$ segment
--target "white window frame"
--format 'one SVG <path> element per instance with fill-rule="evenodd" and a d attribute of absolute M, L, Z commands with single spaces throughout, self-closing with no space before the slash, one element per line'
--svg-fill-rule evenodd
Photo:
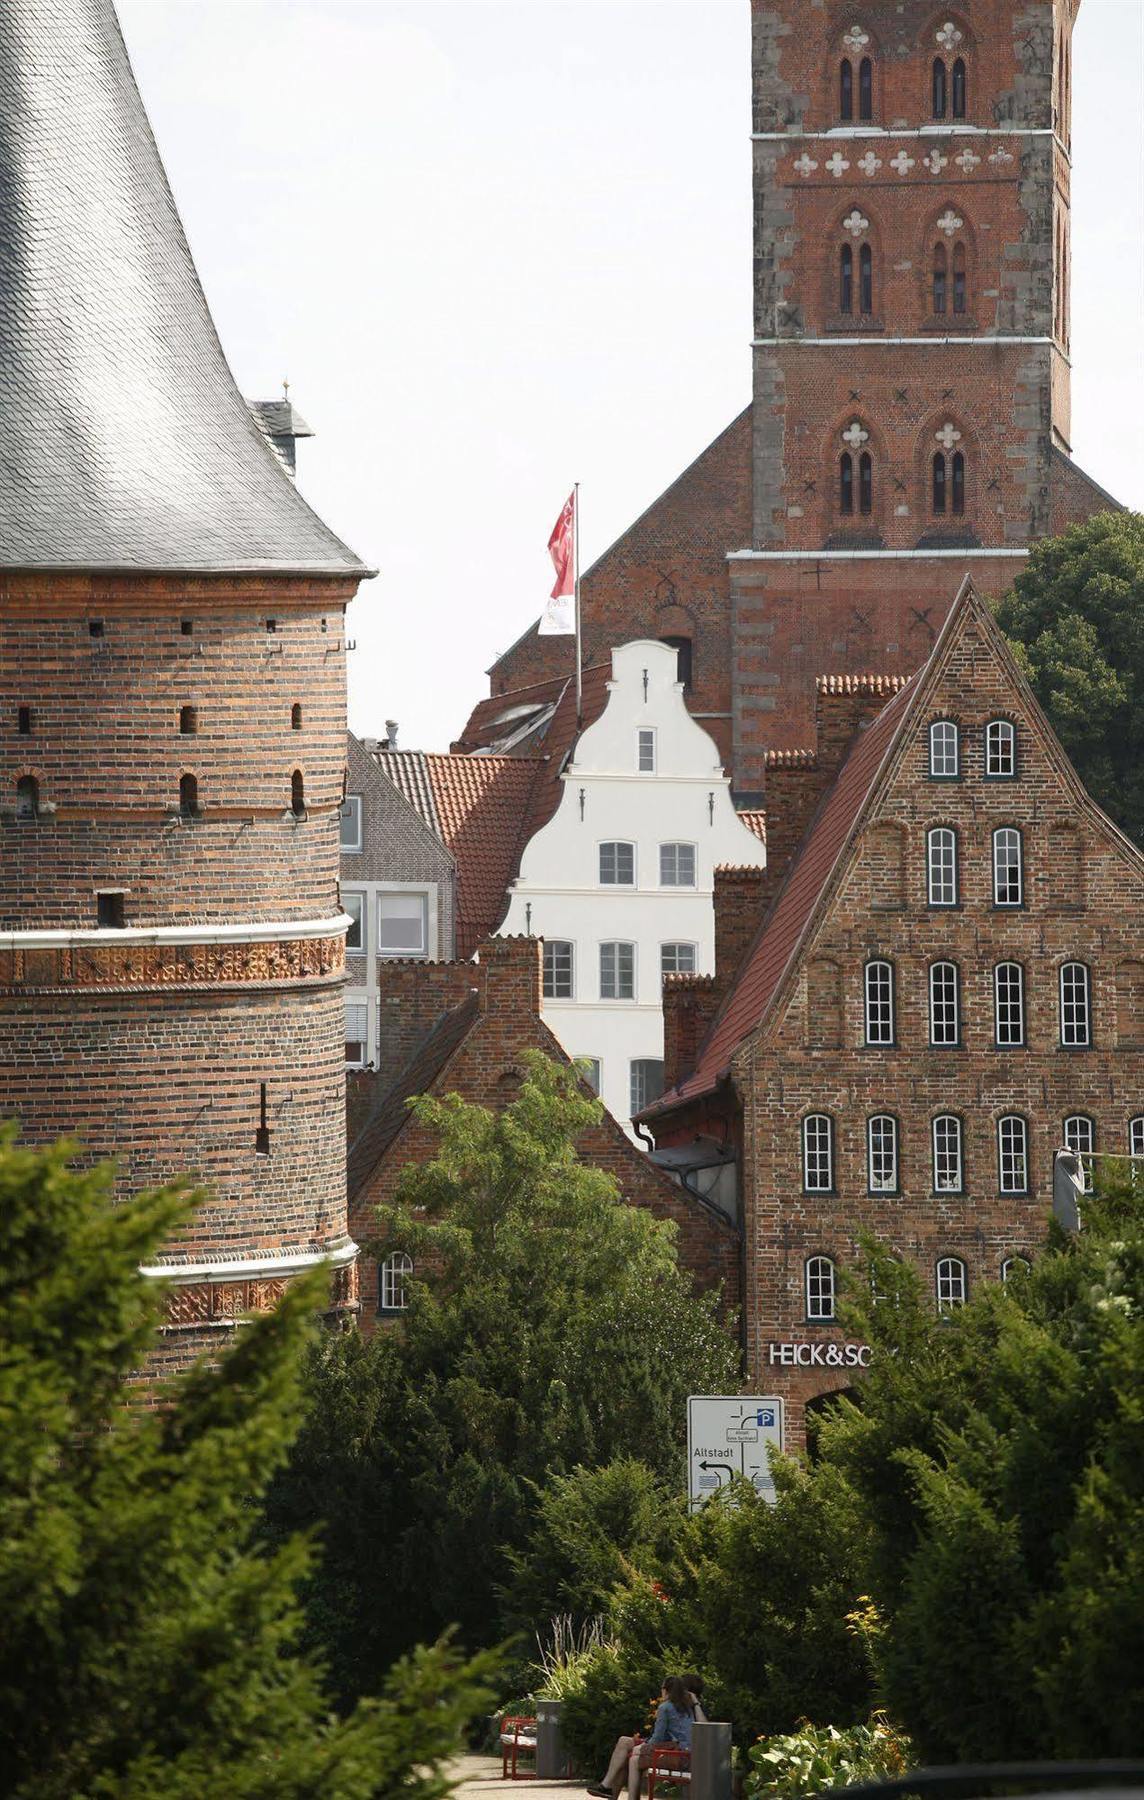
<path fill-rule="evenodd" d="M 898 1155 L 898 1121 L 894 1115 L 882 1113 L 869 1116 L 867 1122 L 867 1185 L 871 1195 L 893 1195 L 899 1191 Z M 881 1167 L 881 1174 L 875 1172 Z"/>
<path fill-rule="evenodd" d="M 968 1296 L 968 1273 L 966 1264 L 962 1258 L 950 1256 L 938 1259 L 935 1269 L 935 1287 L 938 1312 L 944 1312 L 966 1303 Z"/>
<path fill-rule="evenodd" d="M 629 1063 L 629 1102 L 630 1116 L 634 1117 L 664 1092 L 664 1064 L 662 1058 L 643 1058 L 632 1058 Z M 648 1092 L 645 1072 L 649 1064 L 659 1069 L 659 1086 L 657 1092 L 653 1093 Z M 643 1089 L 642 1094 L 637 1092 L 637 1084 Z M 637 1070 L 641 1072 L 637 1083 Z"/>
<path fill-rule="evenodd" d="M 671 974 L 691 974 L 696 972 L 698 959 L 698 947 L 695 943 L 678 940 L 661 943 L 660 950 L 661 977 Z M 678 954 L 681 950 L 688 952 L 690 957 L 690 965 L 686 968 L 679 968 L 678 963 Z M 667 951 L 675 952 L 676 967 L 668 968 L 665 963 Z"/>
<path fill-rule="evenodd" d="M 655 728 L 638 728 L 637 733 L 637 772 L 641 774 L 655 774 L 657 770 L 657 736 Z"/>
<path fill-rule="evenodd" d="M 931 963 L 928 974 L 929 994 L 929 1040 L 931 1047 L 944 1048 L 957 1048 L 960 1044 L 960 972 L 957 964 L 946 959 Z M 939 998 L 935 990 L 937 971 L 948 971 L 952 973 L 952 1013 L 953 1037 L 938 1037 L 937 1031 L 940 1006 L 943 1010 L 950 1005 L 950 998 L 944 991 Z M 946 986 L 943 974 L 942 987 Z"/>
<path fill-rule="evenodd" d="M 363 815 L 362 796 L 358 794 L 347 794 L 339 810 L 339 838 L 341 854 L 360 854 L 363 849 Z M 355 823 L 354 841 L 346 842 L 342 833 L 342 827 L 351 820 Z"/>
<path fill-rule="evenodd" d="M 1024 1047 L 1025 1043 L 1025 1016 L 1024 971 L 1022 964 L 1004 961 L 994 967 L 994 1009 L 995 1045 L 1000 1048 Z"/>
<path fill-rule="evenodd" d="M 549 1000 L 574 1000 L 576 991 L 576 947 L 574 941 L 545 938 L 542 956 L 542 998 Z M 567 951 L 567 971 L 568 993 L 548 992 L 550 956 L 555 966 L 557 952 Z"/>
<path fill-rule="evenodd" d="M 1061 965 L 1059 977 L 1059 1011 L 1060 1041 L 1062 1046 L 1072 1048 L 1091 1047 L 1092 1040 L 1091 1001 L 1091 975 L 1088 967 L 1084 962 L 1072 961 Z M 1083 973 L 1080 988 L 1083 1004 L 1083 1019 L 1077 997 L 1075 978 L 1070 972 L 1079 970 Z"/>
<path fill-rule="evenodd" d="M 803 1191 L 808 1194 L 829 1194 L 834 1192 L 834 1164 L 833 1121 L 828 1114 L 814 1113 L 804 1117 L 801 1126 L 803 1177 Z M 812 1183 L 812 1168 L 816 1178 Z"/>
<path fill-rule="evenodd" d="M 408 1253 L 399 1251 L 388 1254 L 378 1266 L 378 1311 L 385 1313 L 393 1313 L 407 1310 L 409 1305 L 406 1283 L 412 1277 L 414 1270 L 413 1260 Z"/>
<path fill-rule="evenodd" d="M 659 844 L 659 878 L 661 888 L 694 890 L 697 884 L 698 857 L 696 843 L 674 840 Z M 679 869 L 680 855 L 683 851 L 689 853 L 691 862 L 691 880 L 679 879 Z M 665 857 L 669 857 L 674 861 L 675 879 L 669 879 L 665 873 Z"/>
<path fill-rule="evenodd" d="M 933 827 L 928 830 L 926 839 L 927 889 L 928 904 L 935 908 L 957 907 L 959 896 L 958 869 L 958 845 L 956 829 L 950 827 Z M 945 862 L 948 851 L 948 870 Z"/>
<path fill-rule="evenodd" d="M 1024 903 L 1023 852 L 1022 834 L 1019 828 L 1012 826 L 1001 826 L 992 833 L 993 855 L 993 905 L 998 908 L 1020 908 Z M 1015 850 L 1015 856 L 1009 854 Z"/>
<path fill-rule="evenodd" d="M 935 1195 L 961 1195 L 965 1192 L 964 1137 L 962 1120 L 956 1114 L 941 1114 L 934 1117 L 931 1129 L 933 1191 Z M 955 1179 L 942 1178 L 943 1168 L 947 1170 L 955 1166 Z M 951 1152 L 951 1142 L 956 1148 Z"/>
<path fill-rule="evenodd" d="M 1003 1285 L 1008 1283 L 1013 1274 L 1018 1267 L 1025 1272 L 1029 1272 L 1032 1264 L 1028 1258 L 1018 1253 L 1004 1259 L 1001 1265 L 1001 1280 Z"/>
<path fill-rule="evenodd" d="M 634 1003 L 637 992 L 637 944 L 632 940 L 604 940 L 599 943 L 599 996 L 601 1000 L 626 1004 Z M 615 952 L 613 958 L 614 985 L 617 989 L 621 986 L 620 977 L 621 960 L 619 952 L 625 949 L 631 951 L 631 994 L 605 993 L 605 952 Z"/>
<path fill-rule="evenodd" d="M 576 1063 L 582 1066 L 583 1078 L 598 1098 L 599 1097 L 602 1078 L 602 1062 L 600 1058 L 587 1055 L 580 1055 L 575 1058 Z"/>
<path fill-rule="evenodd" d="M 993 719 L 987 724 L 985 734 L 985 774 L 988 779 L 1013 779 L 1016 775 L 1016 729 L 1012 721 L 1004 719 Z M 993 767 L 994 762 L 1007 762 L 1008 767 Z M 1002 756 L 1002 745 L 1006 750 L 1006 754 Z"/>
<path fill-rule="evenodd" d="M 1144 1115 L 1133 1117 L 1129 1122 L 1129 1130 L 1128 1139 L 1130 1156 L 1144 1158 Z"/>
<path fill-rule="evenodd" d="M 368 1060 L 369 1022 L 369 1007 L 368 1000 L 344 1002 L 345 1020 L 345 1043 L 347 1054 L 345 1060 L 345 1067 L 353 1069 L 360 1069 L 365 1067 Z M 359 1036 L 351 1039 L 350 1034 L 351 1012 L 355 1017 L 355 1024 L 359 1019 L 364 1028 Z M 358 1042 L 361 1046 L 360 1058 L 351 1059 L 347 1053 L 350 1042 Z"/>
<path fill-rule="evenodd" d="M 346 955 L 354 957 L 365 957 L 368 953 L 368 895 L 362 890 L 351 889 L 341 891 L 340 897 L 343 911 L 354 918 L 354 903 L 357 907 L 356 918 L 360 940 L 357 946 L 350 946 L 348 928 L 347 933 Z"/>
<path fill-rule="evenodd" d="M 633 888 L 637 885 L 637 869 L 636 846 L 634 842 L 629 840 L 603 840 L 598 845 L 598 864 L 599 886 Z M 631 876 L 629 880 L 622 880 L 619 874 L 621 850 L 629 851 L 631 859 Z M 608 852 L 614 853 L 612 859 L 615 872 L 610 879 L 605 873 L 605 857 Z"/>
<path fill-rule="evenodd" d="M 385 888 L 378 891 L 375 917 L 376 927 L 376 952 L 378 959 L 386 961 L 409 960 L 425 961 L 430 957 L 430 941 L 429 896 L 423 889 L 411 888 L 407 889 Z M 383 902 L 409 897 L 420 902 L 423 931 L 423 947 L 419 949 L 407 947 L 385 948 L 382 912 Z"/>
<path fill-rule="evenodd" d="M 807 1322 L 832 1322 L 836 1315 L 836 1267 L 833 1259 L 826 1255 L 818 1253 L 807 1258 L 804 1269 L 804 1292 Z"/>
<path fill-rule="evenodd" d="M 955 722 L 948 719 L 932 721 L 929 731 L 929 774 L 932 779 L 951 780 L 960 779 L 960 731 Z M 952 767 L 938 765 L 949 762 L 948 751 L 952 742 Z"/>
<path fill-rule="evenodd" d="M 872 959 L 865 964 L 864 979 L 864 1000 L 865 1042 L 867 1046 L 879 1047 L 892 1046 L 895 1041 L 895 1001 L 893 964 L 885 959 Z"/>
<path fill-rule="evenodd" d="M 1028 1124 L 1023 1115 L 1009 1114 L 999 1118 L 997 1126 L 998 1167 L 999 1192 L 1004 1196 L 1028 1194 L 1029 1188 Z"/>
<path fill-rule="evenodd" d="M 1078 1114 L 1067 1116 L 1063 1122 L 1064 1145 L 1078 1156 L 1082 1173 L 1084 1193 L 1091 1193 L 1093 1189 L 1093 1162 L 1096 1155 L 1096 1121 L 1089 1115 Z"/>

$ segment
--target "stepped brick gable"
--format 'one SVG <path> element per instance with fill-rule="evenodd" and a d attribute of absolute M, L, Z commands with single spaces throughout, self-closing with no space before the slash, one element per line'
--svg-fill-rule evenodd
<path fill-rule="evenodd" d="M 1085 1153 L 1144 1151 L 1144 859 L 1085 793 L 1013 660 L 986 604 L 966 585 L 924 669 L 859 731 L 698 1054 L 659 1107 L 646 1113 L 659 1145 L 686 1142 L 721 1123 L 738 1142 L 746 1244 L 744 1306 L 751 1379 L 787 1397 L 789 1440 L 801 1441 L 805 1405 L 855 1379 L 827 1292 L 857 1254 L 858 1231 L 869 1228 L 916 1267 L 938 1302 L 950 1303 L 1039 1249 L 1051 1204 L 1053 1152 L 1066 1143 Z"/>

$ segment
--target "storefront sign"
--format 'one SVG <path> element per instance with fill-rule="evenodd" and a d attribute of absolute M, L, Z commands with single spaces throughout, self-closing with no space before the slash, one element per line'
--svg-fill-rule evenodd
<path fill-rule="evenodd" d="M 769 1363 L 771 1367 L 868 1368 L 871 1358 L 871 1346 L 864 1344 L 845 1344 L 814 1342 L 786 1342 L 769 1344 Z"/>

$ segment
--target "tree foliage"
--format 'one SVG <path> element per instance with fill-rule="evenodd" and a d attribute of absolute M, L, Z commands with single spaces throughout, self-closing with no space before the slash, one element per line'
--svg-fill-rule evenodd
<path fill-rule="evenodd" d="M 998 609 L 999 623 L 1015 645 L 1038 698 L 1090 793 L 1137 842 L 1144 845 L 1144 515 L 1108 512 L 1068 529 L 1062 536 L 1032 545 L 1027 563 Z"/>
<path fill-rule="evenodd" d="M 468 1713 L 482 1703 L 484 1669 L 466 1664 L 446 1645 L 416 1655 L 396 1672 L 386 1694 L 340 1722 L 331 1717 L 320 1665 L 297 1649 L 301 1617 L 296 1595 L 311 1553 L 298 1536 L 260 1549 L 258 1497 L 288 1448 L 299 1406 L 299 1368 L 323 1278 L 292 1287 L 277 1310 L 246 1327 L 214 1367 L 200 1367 L 147 1408 L 126 1406 L 123 1380 L 141 1367 L 154 1340 L 162 1296 L 138 1271 L 194 1209 L 195 1193 L 177 1185 L 114 1205 L 108 1168 L 72 1169 L 66 1143 L 42 1152 L 17 1149 L 11 1129 L 0 1132 L 0 1666 L 0 1787 L 15 1800 L 142 1800 L 159 1792 L 176 1800 L 223 1792 L 251 1800 L 322 1794 L 342 1800 L 378 1795 L 433 1800 L 447 1790 L 441 1771 Z"/>
<path fill-rule="evenodd" d="M 497 1592 L 514 1579 L 512 1551 L 526 1540 L 542 1483 L 576 1469 L 634 1454 L 674 1487 L 682 1487 L 686 1395 L 739 1384 L 739 1350 L 718 1319 L 716 1298 L 695 1296 L 675 1257 L 673 1226 L 621 1201 L 613 1177 L 578 1160 L 573 1146 L 600 1112 L 570 1072 L 534 1054 L 515 1099 L 499 1114 L 452 1097 L 416 1101 L 418 1116 L 439 1134 L 434 1158 L 404 1171 L 395 1203 L 381 1215 L 379 1248 L 411 1251 L 421 1274 L 398 1330 L 320 1345 L 310 1362 L 304 1429 L 288 1469 L 275 1487 L 274 1515 L 282 1529 L 322 1521 L 324 1549 L 310 1610 L 344 1696 L 367 1690 L 375 1671 L 410 1642 L 455 1621 L 470 1645 L 497 1640 L 503 1629 Z M 558 1579 L 547 1609 L 567 1610 Z"/>

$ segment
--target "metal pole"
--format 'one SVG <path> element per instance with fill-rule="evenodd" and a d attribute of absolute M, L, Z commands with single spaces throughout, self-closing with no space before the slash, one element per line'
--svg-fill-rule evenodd
<path fill-rule="evenodd" d="M 579 481 L 574 484 L 574 511 L 573 522 L 574 544 L 574 596 L 575 630 L 576 694 L 576 709 L 577 731 L 583 728 L 581 616 L 580 609 L 580 565 L 579 548 L 580 534 Z"/>

